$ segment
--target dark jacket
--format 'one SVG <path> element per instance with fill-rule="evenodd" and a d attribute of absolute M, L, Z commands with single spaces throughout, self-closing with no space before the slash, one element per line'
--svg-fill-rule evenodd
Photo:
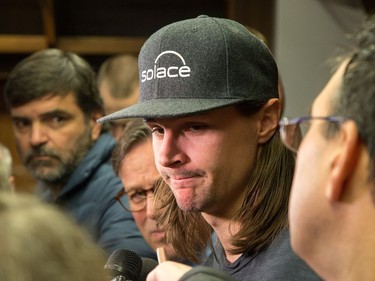
<path fill-rule="evenodd" d="M 110 161 L 111 155 L 115 145 L 115 140 L 108 134 L 102 134 L 71 176 L 54 202 L 60 205 L 70 213 L 80 225 L 86 227 L 93 238 L 109 255 L 117 249 L 125 248 L 133 251 L 141 256 L 156 259 L 155 252 L 150 248 L 138 229 L 131 213 L 124 210 L 121 206 L 114 198 L 116 194 L 123 186 L 119 178 L 115 175 Z M 44 189 L 41 196 L 47 201 L 52 201 L 49 190 Z"/>

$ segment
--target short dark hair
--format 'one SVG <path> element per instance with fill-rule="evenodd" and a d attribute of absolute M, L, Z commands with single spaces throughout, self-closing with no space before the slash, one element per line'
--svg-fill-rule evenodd
<path fill-rule="evenodd" d="M 46 49 L 37 52 L 24 59 L 15 66 L 10 73 L 4 88 L 5 100 L 8 107 L 18 107 L 36 99 L 42 98 L 47 95 L 58 95 L 63 96 L 73 91 L 77 101 L 77 104 L 87 117 L 93 112 L 103 113 L 103 103 L 96 86 L 95 73 L 87 61 L 75 54 L 57 49 Z"/>
<path fill-rule="evenodd" d="M 334 98 L 333 103 L 332 114 L 344 117 L 355 121 L 358 128 L 361 140 L 367 147 L 370 157 L 371 168 L 370 176 L 372 181 L 375 181 L 375 127 L 373 124 L 375 118 L 375 40 L 375 14 L 368 18 L 362 31 L 357 37 L 357 44 L 349 57 L 349 61 L 346 67 L 340 91 L 338 95 Z"/>
<path fill-rule="evenodd" d="M 121 164 L 123 159 L 130 149 L 136 145 L 143 142 L 148 139 L 151 139 L 152 135 L 151 131 L 144 122 L 144 119 L 133 119 L 127 123 L 123 132 L 120 138 L 117 143 L 112 155 L 112 164 L 115 172 L 118 176 L 121 169 Z"/>

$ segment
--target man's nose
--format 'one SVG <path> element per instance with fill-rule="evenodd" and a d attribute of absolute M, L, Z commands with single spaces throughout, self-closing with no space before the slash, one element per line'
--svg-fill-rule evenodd
<path fill-rule="evenodd" d="M 146 216 L 151 219 L 155 219 L 154 199 L 155 198 L 153 194 L 148 194 L 148 195 L 146 199 Z"/>
<path fill-rule="evenodd" d="M 39 146 L 47 142 L 48 139 L 47 134 L 46 128 L 45 128 L 38 123 L 36 123 L 32 125 L 30 135 L 30 142 L 32 146 Z"/>
<path fill-rule="evenodd" d="M 171 167 L 182 164 L 183 162 L 183 156 L 182 152 L 179 147 L 179 138 L 171 134 L 165 134 L 162 140 L 157 140 L 154 144 L 154 149 L 156 161 L 162 166 L 165 167 Z"/>

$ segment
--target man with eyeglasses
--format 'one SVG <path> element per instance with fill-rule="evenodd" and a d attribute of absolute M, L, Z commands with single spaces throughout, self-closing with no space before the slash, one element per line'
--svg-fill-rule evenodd
<path fill-rule="evenodd" d="M 120 178 L 124 186 L 118 193 L 115 198 L 127 212 L 131 212 L 140 231 L 147 243 L 155 250 L 160 247 L 164 248 L 168 259 L 172 260 L 181 261 L 178 257 L 171 244 L 167 244 L 165 240 L 165 232 L 157 224 L 154 207 L 154 192 L 155 186 L 160 178 L 160 176 L 155 166 L 151 140 L 151 132 L 141 119 L 134 119 L 128 123 L 118 141 L 114 151 L 112 161 L 115 172 Z"/>
<path fill-rule="evenodd" d="M 358 42 L 353 52 L 346 56 L 333 76 L 313 103 L 310 116 L 290 120 L 285 119 L 280 122 L 281 137 L 286 146 L 297 152 L 297 163 L 291 192 L 289 216 L 292 247 L 324 280 L 342 280 L 353 281 L 375 280 L 375 125 L 375 15 L 368 19 L 366 25 L 358 37 Z M 308 130 L 299 129 L 308 124 Z"/>

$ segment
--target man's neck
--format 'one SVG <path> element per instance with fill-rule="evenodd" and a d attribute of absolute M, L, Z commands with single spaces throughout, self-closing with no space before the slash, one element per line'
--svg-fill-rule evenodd
<path fill-rule="evenodd" d="M 240 224 L 234 221 L 227 218 L 223 218 L 214 216 L 206 213 L 202 213 L 202 215 L 205 219 L 211 226 L 214 230 L 220 242 L 223 247 L 227 260 L 232 263 L 239 258 L 242 254 L 231 254 L 229 251 L 235 247 L 231 243 L 231 239 L 233 235 L 237 234 L 240 229 Z"/>

